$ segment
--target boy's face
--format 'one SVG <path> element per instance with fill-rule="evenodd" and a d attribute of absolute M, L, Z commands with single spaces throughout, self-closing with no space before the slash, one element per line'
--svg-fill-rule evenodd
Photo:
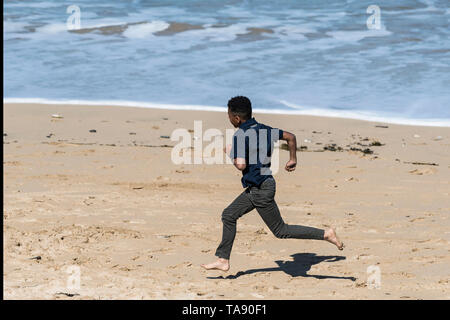
<path fill-rule="evenodd" d="M 242 121 L 240 117 L 239 116 L 234 114 L 228 108 L 228 113 L 229 119 L 232 125 L 236 128 L 240 125 Z"/>

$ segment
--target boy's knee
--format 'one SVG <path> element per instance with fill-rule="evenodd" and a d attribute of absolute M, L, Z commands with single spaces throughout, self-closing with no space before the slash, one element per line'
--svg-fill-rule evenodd
<path fill-rule="evenodd" d="M 285 223 L 282 227 L 278 228 L 275 230 L 273 230 L 273 233 L 276 238 L 283 239 L 288 237 L 287 226 Z"/>
<path fill-rule="evenodd" d="M 273 233 L 276 238 L 280 239 L 284 238 L 284 236 L 282 232 L 280 231 L 275 232 Z"/>
<path fill-rule="evenodd" d="M 223 210 L 222 215 L 222 222 L 232 222 L 236 220 L 233 216 L 233 212 L 227 206 L 227 208 Z"/>

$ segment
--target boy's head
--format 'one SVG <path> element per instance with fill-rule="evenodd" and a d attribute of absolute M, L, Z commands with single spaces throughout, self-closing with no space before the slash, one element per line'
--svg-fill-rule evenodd
<path fill-rule="evenodd" d="M 242 96 L 237 96 L 232 98 L 228 102 L 228 114 L 230 121 L 234 127 L 239 127 L 240 124 L 246 121 L 252 117 L 252 109 L 250 100 L 246 97 Z"/>

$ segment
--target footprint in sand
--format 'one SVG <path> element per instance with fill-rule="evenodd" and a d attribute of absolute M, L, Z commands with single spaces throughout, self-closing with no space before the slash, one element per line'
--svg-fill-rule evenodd
<path fill-rule="evenodd" d="M 360 254 L 358 255 L 353 259 L 358 260 L 365 260 L 377 258 L 376 257 L 375 255 L 364 254 Z"/>
<path fill-rule="evenodd" d="M 422 169 L 416 169 L 409 171 L 410 174 L 419 175 L 429 175 L 434 174 L 438 171 L 434 168 L 424 168 Z"/>
<path fill-rule="evenodd" d="M 18 161 L 4 161 L 3 164 L 6 165 L 19 166 L 22 164 Z"/>
<path fill-rule="evenodd" d="M 408 221 L 413 223 L 417 221 L 421 221 L 425 219 L 426 218 L 421 217 L 417 217 L 419 218 L 415 218 Z"/>

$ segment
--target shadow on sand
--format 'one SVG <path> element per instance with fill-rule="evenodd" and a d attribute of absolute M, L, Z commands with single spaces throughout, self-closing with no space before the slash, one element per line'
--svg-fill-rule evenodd
<path fill-rule="evenodd" d="M 245 271 L 240 271 L 233 275 L 229 275 L 226 277 L 221 276 L 215 277 L 206 277 L 209 279 L 235 279 L 241 276 L 262 272 L 273 272 L 280 271 L 284 272 L 292 277 L 311 277 L 319 279 L 338 279 L 356 281 L 356 277 L 341 277 L 337 276 L 315 275 L 310 275 L 306 273 L 311 269 L 311 266 L 324 262 L 334 262 L 347 259 L 343 256 L 318 256 L 313 253 L 298 253 L 291 255 L 294 261 L 283 261 L 277 260 L 278 267 L 254 269 L 250 269 Z"/>

